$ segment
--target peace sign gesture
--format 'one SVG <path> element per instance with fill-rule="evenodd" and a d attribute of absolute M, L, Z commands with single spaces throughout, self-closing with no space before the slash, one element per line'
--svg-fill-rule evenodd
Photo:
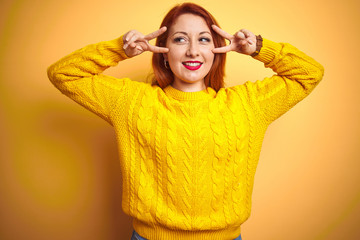
<path fill-rule="evenodd" d="M 136 30 L 132 30 L 123 35 L 123 40 L 124 44 L 123 48 L 125 52 L 128 57 L 133 57 L 138 55 L 144 52 L 145 51 L 150 51 L 156 53 L 165 53 L 169 51 L 169 49 L 167 48 L 155 46 L 149 44 L 149 41 L 159 36 L 164 33 L 167 29 L 166 27 L 162 27 L 156 31 L 144 36 L 144 35 Z"/>
<path fill-rule="evenodd" d="M 233 35 L 230 34 L 226 32 L 217 26 L 216 25 L 212 25 L 213 30 L 221 36 L 229 40 L 230 44 L 226 46 L 222 47 L 215 48 L 213 49 L 213 53 L 226 53 L 230 51 L 236 51 L 236 52 L 244 54 L 249 55 L 253 54 L 256 50 L 256 36 L 251 32 L 245 29 L 243 29 L 237 32 Z"/>

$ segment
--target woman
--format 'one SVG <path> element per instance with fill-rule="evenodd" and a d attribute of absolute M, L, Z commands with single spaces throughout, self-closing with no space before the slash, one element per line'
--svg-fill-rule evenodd
<path fill-rule="evenodd" d="M 106 120 L 114 126 L 117 136 L 123 182 L 123 193 L 122 206 L 125 213 L 133 217 L 134 232 L 132 239 L 241 239 L 240 225 L 250 216 L 252 189 L 263 138 L 269 124 L 307 96 L 323 77 L 323 66 L 288 43 L 276 43 L 258 36 L 247 30 L 241 30 L 231 35 L 222 30 L 212 16 L 203 8 L 194 4 L 186 3 L 174 7 L 165 17 L 159 30 L 145 36 L 133 29 L 117 39 L 87 46 L 63 58 L 48 69 L 49 78 L 60 91 Z M 248 55 L 274 70 L 277 74 L 264 80 L 227 88 L 223 87 L 225 56 L 229 50 Z M 154 84 L 131 81 L 127 78 L 118 79 L 100 74 L 106 69 L 125 59 L 139 55 L 147 50 L 153 52 Z M 148 41 L 157 37 L 156 46 L 151 45 Z M 231 42 L 225 46 L 225 39 Z"/>

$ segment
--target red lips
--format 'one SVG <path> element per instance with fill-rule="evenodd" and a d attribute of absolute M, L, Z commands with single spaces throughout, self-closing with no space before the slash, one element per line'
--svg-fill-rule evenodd
<path fill-rule="evenodd" d="M 197 70 L 201 67 L 203 63 L 199 61 L 187 61 L 182 63 L 184 67 L 190 70 Z"/>

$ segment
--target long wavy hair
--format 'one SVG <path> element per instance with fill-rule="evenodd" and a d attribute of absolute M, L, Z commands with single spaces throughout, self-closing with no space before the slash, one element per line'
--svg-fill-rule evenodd
<path fill-rule="evenodd" d="M 200 6 L 192 3 L 184 3 L 176 6 L 171 9 L 164 18 L 159 28 L 166 26 L 168 30 L 157 38 L 156 42 L 156 46 L 165 47 L 166 45 L 169 30 L 176 20 L 180 15 L 188 13 L 196 15 L 202 17 L 205 21 L 211 32 L 215 47 L 225 46 L 225 39 L 215 32 L 213 30 L 211 26 L 216 25 L 220 27 L 214 17 L 206 10 Z M 226 58 L 226 54 L 221 53 L 219 54 L 215 54 L 213 64 L 209 72 L 204 79 L 205 86 L 210 87 L 217 91 L 224 86 L 225 66 Z M 154 53 L 152 57 L 152 64 L 154 75 L 152 81 L 152 85 L 157 85 L 163 89 L 169 85 L 174 81 L 174 75 L 170 68 L 166 68 L 164 64 L 164 58 L 163 54 L 159 53 Z"/>

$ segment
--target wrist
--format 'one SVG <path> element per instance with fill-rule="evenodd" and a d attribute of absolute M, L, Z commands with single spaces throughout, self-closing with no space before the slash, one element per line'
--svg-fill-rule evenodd
<path fill-rule="evenodd" d="M 261 35 L 257 35 L 256 38 L 256 48 L 255 52 L 250 55 L 252 57 L 253 57 L 257 56 L 260 52 L 261 49 L 263 45 L 263 37 L 262 39 Z"/>

